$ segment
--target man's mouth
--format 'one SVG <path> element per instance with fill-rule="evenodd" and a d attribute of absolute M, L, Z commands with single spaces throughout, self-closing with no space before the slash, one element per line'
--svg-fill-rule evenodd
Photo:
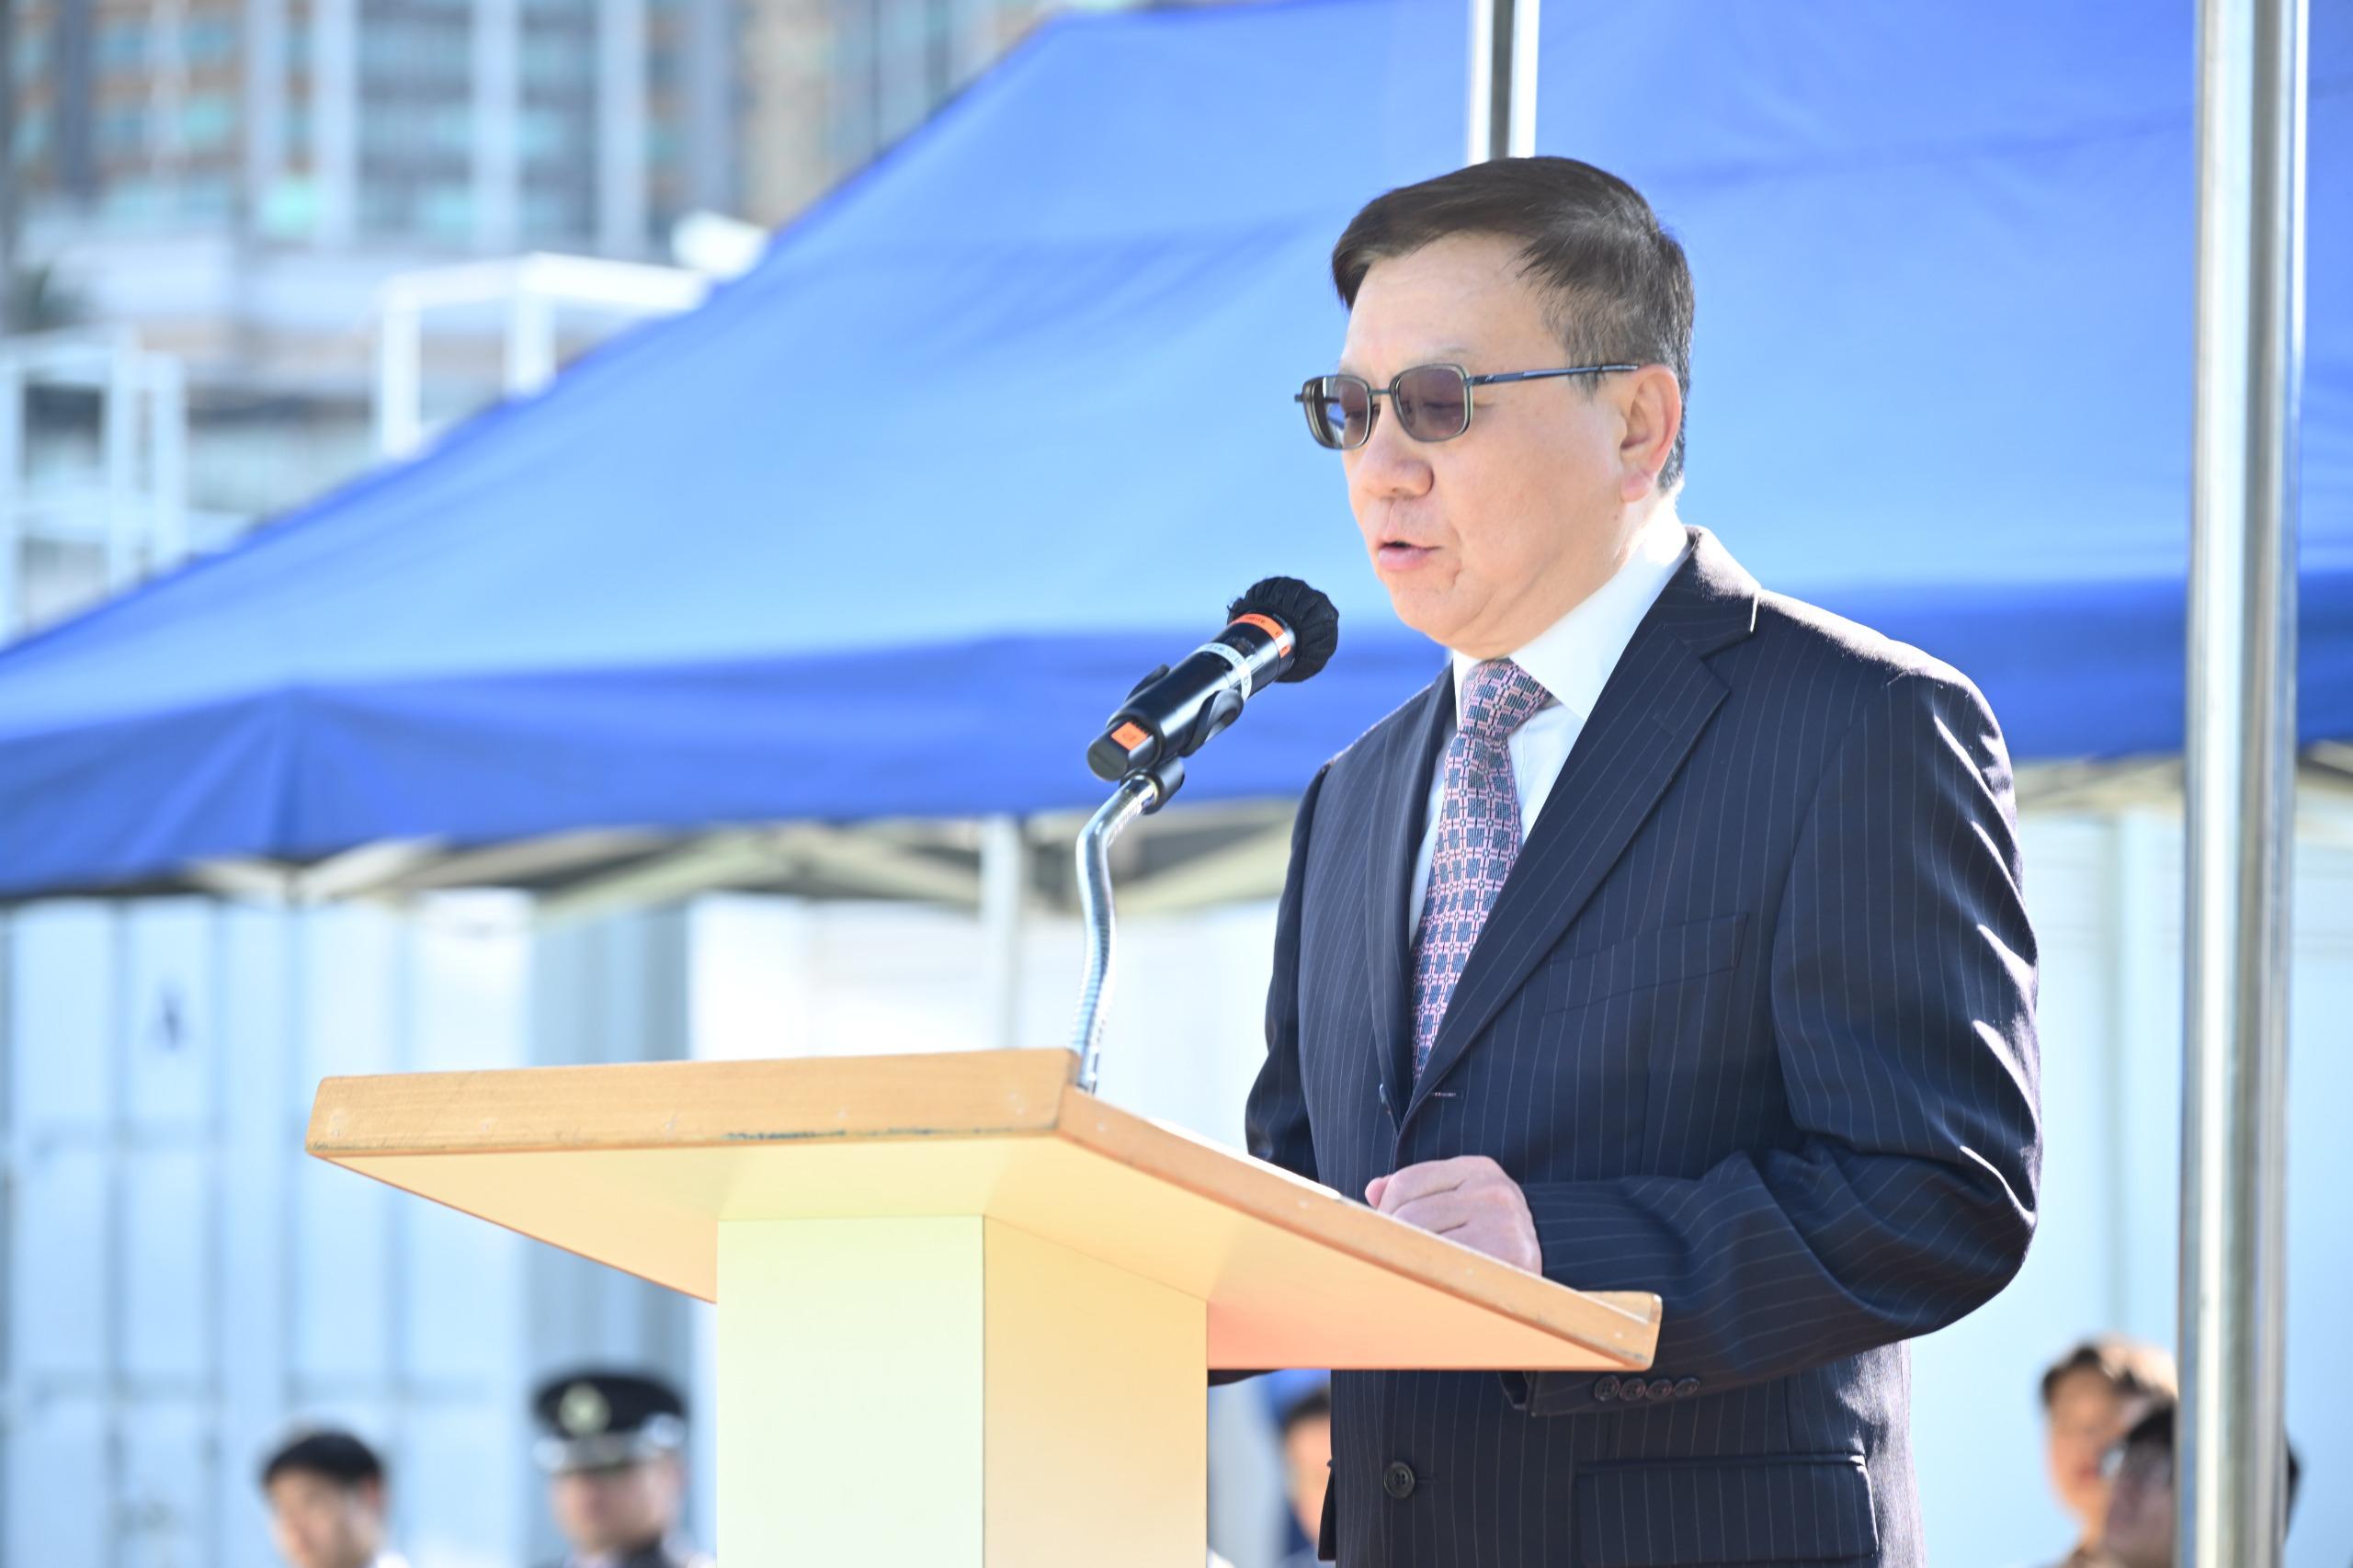
<path fill-rule="evenodd" d="M 1434 553 L 1434 547 L 1420 545 L 1403 540 L 1383 540 L 1376 545 L 1374 555 L 1377 565 L 1385 570 L 1410 569 Z"/>

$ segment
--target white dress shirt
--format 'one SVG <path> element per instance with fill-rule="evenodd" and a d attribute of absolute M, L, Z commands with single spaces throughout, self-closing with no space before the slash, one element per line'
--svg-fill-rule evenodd
<path fill-rule="evenodd" d="M 1554 699 L 1522 724 L 1507 742 L 1521 813 L 1523 845 L 1611 673 L 1636 629 L 1688 553 L 1688 535 L 1672 514 L 1654 517 L 1618 572 L 1562 619 L 1509 656 L 1545 687 Z M 1445 754 L 1441 748 L 1429 786 L 1426 824 L 1411 886 L 1407 927 L 1417 932 L 1444 801 Z M 1463 683 L 1478 661 L 1457 651 L 1452 661 L 1457 713 L 1461 711 Z"/>

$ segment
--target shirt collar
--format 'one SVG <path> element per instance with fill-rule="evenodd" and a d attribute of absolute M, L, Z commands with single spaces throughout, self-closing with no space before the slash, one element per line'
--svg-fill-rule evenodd
<path fill-rule="evenodd" d="M 1624 563 L 1610 578 L 1536 638 L 1508 655 L 1583 722 L 1591 712 L 1608 676 L 1640 623 L 1689 551 L 1688 536 L 1671 513 L 1660 513 L 1644 528 Z M 1456 712 L 1461 712 L 1463 685 L 1477 660 L 1458 652 L 1451 657 Z"/>

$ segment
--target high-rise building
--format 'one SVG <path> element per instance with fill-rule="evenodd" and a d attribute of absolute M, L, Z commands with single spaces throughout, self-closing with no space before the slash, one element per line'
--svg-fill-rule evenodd
<path fill-rule="evenodd" d="M 127 236 L 205 231 L 267 245 L 337 249 L 382 245 L 495 254 L 535 244 L 627 256 L 653 250 L 668 220 L 696 206 L 730 208 L 734 188 L 736 40 L 733 0 L 15 0 L 15 179 L 27 237 L 63 231 Z"/>
<path fill-rule="evenodd" d="M 1040 0 L 743 0 L 745 45 L 743 59 L 745 145 L 741 199 L 745 215 L 771 225 L 785 222 L 815 196 L 900 139 L 999 57 L 1050 7 Z"/>
<path fill-rule="evenodd" d="M 140 353 L 168 358 L 184 374 L 187 438 L 172 448 L 200 540 L 299 503 L 378 456 L 376 317 L 387 279 L 424 268 L 535 251 L 664 262 L 676 220 L 708 210 L 775 226 L 909 131 L 992 62 L 1038 17 L 1041 0 L 0 0 L 7 92 L 0 95 L 0 266 L 12 304 L 9 330 L 71 318 L 108 333 L 128 327 Z M 1 411 L 0 452 L 17 451 L 17 473 L 0 475 L 0 552 L 63 505 L 36 494 L 51 477 L 86 495 L 122 491 L 121 474 L 91 471 L 83 454 L 108 450 L 95 401 L 66 396 Z M 409 378 L 427 426 L 517 387 L 512 317 L 484 307 L 446 312 L 430 324 L 421 372 Z M 552 361 L 624 317 L 570 319 L 540 358 Z M 50 285 L 38 313 L 25 310 L 34 276 Z M 28 382 L 0 362 L 0 398 Z"/>

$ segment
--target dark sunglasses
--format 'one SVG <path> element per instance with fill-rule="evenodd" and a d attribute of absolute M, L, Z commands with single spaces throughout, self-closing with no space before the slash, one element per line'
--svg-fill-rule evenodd
<path fill-rule="evenodd" d="M 1337 450 L 1357 449 L 1368 441 L 1382 397 L 1388 398 L 1406 435 L 1423 442 L 1438 442 L 1459 437 L 1471 427 L 1472 387 L 1564 376 L 1588 375 L 1640 369 L 1635 364 L 1608 364 L 1472 376 L 1458 364 L 1431 364 L 1404 369 L 1384 388 L 1376 388 L 1364 378 L 1348 374 L 1331 374 L 1310 378 L 1294 399 L 1303 406 L 1311 434 L 1320 446 Z"/>

